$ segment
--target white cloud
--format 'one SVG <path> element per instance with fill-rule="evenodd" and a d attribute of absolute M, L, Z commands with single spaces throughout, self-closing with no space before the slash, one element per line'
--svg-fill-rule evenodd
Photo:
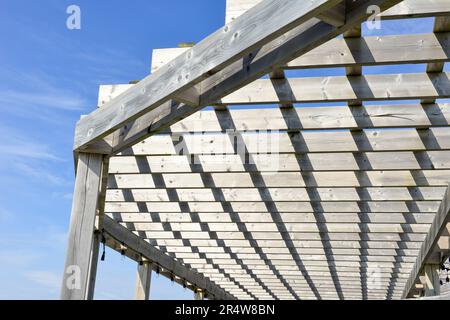
<path fill-rule="evenodd" d="M 30 165 L 23 163 L 18 162 L 18 163 L 13 164 L 17 171 L 26 176 L 52 185 L 63 186 L 68 186 L 71 182 L 55 174 L 40 166 L 36 165 Z"/>
<path fill-rule="evenodd" d="M 60 287 L 61 283 L 61 275 L 57 274 L 58 273 L 48 271 L 40 270 L 37 270 L 33 271 L 25 272 L 25 277 L 34 282 L 45 287 L 52 289 L 57 289 Z"/>
<path fill-rule="evenodd" d="M 22 159 L 42 160 L 63 161 L 63 159 L 54 154 L 49 146 L 38 141 L 31 136 L 25 135 L 16 129 L 0 125 L 0 135 L 9 137 L 5 139 L 0 140 L 0 158 L 11 159 L 15 160 Z"/>
<path fill-rule="evenodd" d="M 21 250 L 16 250 L 12 251 L 0 251 L 0 265 L 7 266 L 22 267 L 27 266 L 38 260 L 42 258 L 42 255 L 34 252 L 25 251 Z"/>
<path fill-rule="evenodd" d="M 26 92 L 21 92 L 12 90 L 0 91 L 0 104 L 9 109 L 12 108 L 47 108 L 65 111 L 81 111 L 86 105 L 85 100 L 70 93 L 60 90 L 55 89 L 45 92 L 34 92 L 30 91 Z"/>

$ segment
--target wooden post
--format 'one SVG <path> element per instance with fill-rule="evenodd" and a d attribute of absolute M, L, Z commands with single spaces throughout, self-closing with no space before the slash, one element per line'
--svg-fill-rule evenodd
<path fill-rule="evenodd" d="M 138 300 L 149 300 L 150 295 L 151 279 L 152 271 L 152 267 L 151 263 L 147 262 L 143 262 L 142 265 L 138 264 L 138 268 L 136 284 L 136 288 L 135 299 Z"/>
<path fill-rule="evenodd" d="M 98 258 L 101 236 L 99 233 L 95 233 L 94 236 L 92 245 L 91 256 L 90 258 L 91 260 L 90 264 L 88 285 L 87 300 L 93 300 L 94 298 L 95 287 L 96 277 L 97 270 Z"/>
<path fill-rule="evenodd" d="M 66 300 L 79 300 L 92 299 L 94 290 L 96 267 L 97 263 L 99 242 L 95 240 L 94 234 L 95 226 L 95 218 L 99 211 L 99 197 L 102 180 L 103 155 L 97 154 L 90 154 L 80 153 L 78 159 L 77 169 L 73 199 L 71 218 L 68 241 L 68 246 L 61 293 L 61 299 Z"/>
<path fill-rule="evenodd" d="M 440 295 L 440 282 L 439 271 L 440 269 L 438 264 L 426 264 L 424 267 L 424 296 L 428 297 L 431 296 L 436 296 Z"/>
<path fill-rule="evenodd" d="M 204 300 L 205 296 L 204 291 L 199 289 L 197 289 L 197 290 L 194 294 L 194 300 Z"/>

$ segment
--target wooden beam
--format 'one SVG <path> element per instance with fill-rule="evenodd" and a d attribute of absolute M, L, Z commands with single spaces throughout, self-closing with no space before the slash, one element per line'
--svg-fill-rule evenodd
<path fill-rule="evenodd" d="M 297 201 L 287 202 L 272 202 L 279 212 L 303 213 L 314 212 L 350 213 L 354 212 L 361 213 L 407 213 L 411 212 L 430 213 L 436 213 L 440 204 L 440 200 L 434 201 L 394 201 L 378 201 L 356 202 L 349 201 L 341 202 L 337 201 L 331 202 L 322 201 L 316 202 L 301 202 Z M 128 201 L 118 202 L 106 202 L 106 212 L 141 212 L 143 205 L 146 212 L 164 212 L 168 213 L 172 212 L 179 213 L 184 210 L 182 206 L 183 204 L 193 212 L 204 213 L 215 212 L 222 213 L 226 212 L 219 202 L 207 202 L 193 201 L 182 203 L 175 201 L 163 201 L 141 202 Z M 268 209 L 263 201 L 245 202 L 231 201 L 229 204 L 231 208 L 232 212 L 248 213 L 255 212 L 263 212 Z"/>
<path fill-rule="evenodd" d="M 330 68 L 346 66 L 362 66 L 398 64 L 407 64 L 433 62 L 447 62 L 450 58 L 450 37 L 448 32 L 434 34 L 398 35 L 358 37 L 346 38 L 347 39 L 337 38 L 332 40 L 289 62 L 284 68 L 290 69 L 319 68 Z"/>
<path fill-rule="evenodd" d="M 347 130 L 327 131 L 273 132 L 263 132 L 227 133 L 185 134 L 173 136 L 167 135 L 154 135 L 126 151 L 122 155 L 182 155 L 186 156 L 199 155 L 238 155 L 242 156 L 246 154 L 282 154 L 286 153 L 307 154 L 334 152 L 335 153 L 358 152 L 379 152 L 394 151 L 398 152 L 435 151 L 450 150 L 450 128 L 442 127 L 423 130 L 407 129 L 400 130 L 392 129 L 382 129 L 352 132 Z M 231 142 L 233 137 L 238 137 L 238 150 Z M 176 142 L 182 140 L 183 144 L 175 148 Z M 281 163 L 277 162 L 272 165 L 273 169 Z"/>
<path fill-rule="evenodd" d="M 303 173 L 299 172 L 280 172 L 276 171 L 270 172 L 263 172 L 258 174 L 263 180 L 253 182 L 254 174 L 245 172 L 235 173 L 228 172 L 222 173 L 174 173 L 152 174 L 147 173 L 133 174 L 115 174 L 109 176 L 109 187 L 113 189 L 154 188 L 162 187 L 161 179 L 163 179 L 165 188 L 215 188 L 284 187 L 411 187 L 434 186 L 447 186 L 450 179 L 450 170 L 429 170 L 407 171 L 372 171 L 350 172 L 340 171 Z M 204 181 L 206 175 L 210 180 Z"/>
<path fill-rule="evenodd" d="M 93 291 L 94 287 L 92 282 L 95 277 L 96 264 L 98 251 L 98 241 L 94 241 L 95 219 L 99 212 L 100 203 L 99 202 L 103 165 L 103 155 L 88 154 L 80 153 L 78 159 L 78 164 L 77 168 L 69 234 L 68 245 L 61 295 L 61 299 L 66 300 L 82 300 L 93 297 Z"/>
<path fill-rule="evenodd" d="M 404 0 L 404 1 L 383 13 L 381 15 L 381 19 L 390 19 L 413 18 L 432 17 L 437 15 L 442 16 L 450 13 L 450 8 L 446 0 Z M 226 13 L 226 23 L 229 23 L 244 13 L 262 0 L 227 0 Z"/>
<path fill-rule="evenodd" d="M 435 296 L 439 296 L 440 294 L 440 275 L 439 277 L 440 269 L 440 265 L 438 264 L 425 264 L 424 269 L 423 267 L 424 277 L 424 283 L 423 281 L 424 289 L 424 294 L 426 297 Z"/>
<path fill-rule="evenodd" d="M 136 277 L 135 300 L 149 300 L 150 298 L 151 279 L 152 275 L 152 267 L 150 263 L 146 261 L 140 261 L 138 265 L 137 277 Z"/>
<path fill-rule="evenodd" d="M 369 172 L 374 171 L 412 170 L 411 175 L 419 174 L 418 170 L 450 170 L 450 151 L 399 151 L 394 152 L 328 153 L 316 153 L 305 155 L 297 155 L 293 153 L 277 154 L 255 154 L 252 159 L 251 166 L 246 166 L 242 158 L 238 155 L 198 155 L 196 161 L 191 161 L 188 155 L 142 155 L 136 156 L 126 155 L 111 158 L 109 174 L 113 174 L 184 173 L 196 173 L 209 172 L 213 173 L 240 172 L 279 172 L 300 171 L 306 173 L 313 172 L 320 175 L 320 172 L 337 171 L 363 171 Z M 276 162 L 280 162 L 278 166 L 268 165 Z M 361 174 L 356 172 L 355 175 Z"/>
<path fill-rule="evenodd" d="M 349 77 L 327 77 L 293 78 L 285 80 L 257 80 L 221 99 L 219 102 L 227 105 L 260 104 L 292 103 L 327 102 L 363 100 L 371 101 L 388 99 L 395 100 L 430 98 L 450 98 L 449 73 L 437 73 L 435 74 L 394 74 L 372 75 Z"/>
<path fill-rule="evenodd" d="M 217 299 L 225 299 L 227 300 L 234 299 L 234 297 L 202 276 L 202 275 L 192 271 L 177 261 L 166 255 L 146 242 L 146 241 L 129 230 L 108 217 L 105 217 L 103 227 L 105 232 L 118 241 L 124 243 L 126 247 L 141 254 L 152 263 L 154 268 L 158 266 L 168 271 L 174 275 L 181 278 L 199 288 L 203 289 Z"/>
<path fill-rule="evenodd" d="M 423 270 L 428 258 L 433 254 L 433 248 L 435 248 L 439 240 L 440 236 L 446 227 L 450 219 L 450 187 L 448 187 L 443 197 L 443 199 L 435 218 L 425 239 L 416 261 L 410 275 L 410 277 L 404 289 L 402 296 L 404 298 L 408 297 L 414 286 L 420 274 Z"/>

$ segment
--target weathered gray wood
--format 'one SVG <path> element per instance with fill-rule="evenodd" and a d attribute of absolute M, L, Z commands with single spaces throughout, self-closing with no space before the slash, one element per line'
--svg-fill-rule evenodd
<path fill-rule="evenodd" d="M 450 56 L 449 37 L 448 33 L 437 34 L 403 35 L 370 37 L 358 38 L 334 39 L 289 62 L 285 67 L 289 69 L 307 68 L 352 66 L 365 65 L 400 64 L 405 63 L 441 62 L 448 61 Z"/>
<path fill-rule="evenodd" d="M 315 188 L 314 194 L 308 194 L 307 188 L 266 188 L 260 192 L 257 188 L 221 188 L 223 196 L 215 199 L 212 189 L 207 188 L 197 189 L 177 189 L 177 193 L 180 201 L 245 201 L 321 201 L 394 201 L 441 200 L 445 192 L 445 187 L 377 187 L 355 188 L 341 187 L 343 188 L 333 188 Z M 135 201 L 143 202 L 160 201 L 171 201 L 165 189 L 130 189 L 126 192 L 132 195 Z M 121 189 L 108 189 L 106 197 L 106 201 L 129 201 L 128 197 Z"/>
<path fill-rule="evenodd" d="M 98 257 L 100 246 L 100 235 L 99 233 L 95 233 L 94 235 L 91 252 L 90 263 L 88 289 L 87 296 L 87 300 L 94 300 L 95 288 L 97 271 Z"/>
<path fill-rule="evenodd" d="M 334 152 L 338 153 L 347 152 L 411 151 L 437 151 L 450 149 L 450 127 L 432 128 L 425 130 L 403 129 L 404 130 L 386 129 L 350 132 L 346 130 L 334 131 L 304 131 L 288 133 L 284 132 L 263 132 L 226 133 L 184 134 L 172 137 L 168 135 L 154 135 L 123 153 L 125 155 L 174 155 L 178 154 L 187 155 L 194 155 L 198 154 L 209 155 L 238 154 L 242 156 L 244 145 L 246 149 L 245 152 L 251 154 L 285 153 L 310 154 L 317 153 Z M 235 136 L 239 137 L 238 150 L 231 142 Z M 182 147 L 175 148 L 176 143 L 182 139 Z M 270 168 L 278 168 L 279 162 L 272 164 Z"/>
<path fill-rule="evenodd" d="M 151 263 L 145 261 L 138 264 L 138 268 L 136 280 L 135 296 L 135 300 L 149 300 L 150 298 L 151 279 L 152 275 L 152 268 Z"/>
<path fill-rule="evenodd" d="M 78 124 L 75 142 L 75 149 L 80 149 L 92 140 L 106 136 L 110 132 L 135 119 L 166 101 L 178 93 L 200 81 L 216 70 L 228 65 L 255 49 L 273 40 L 284 33 L 337 4 L 340 0 L 315 0 L 310 2 L 281 0 L 273 1 L 266 0 L 251 10 L 241 18 L 214 33 L 192 48 L 179 56 L 170 64 L 163 67 L 140 82 L 130 91 L 123 94 L 105 107 L 97 110 L 80 120 Z M 225 54 L 217 54 L 216 47 L 220 47 Z M 252 26 L 251 30 L 247 26 Z"/>
<path fill-rule="evenodd" d="M 61 293 L 61 298 L 65 300 L 83 300 L 88 298 L 92 298 L 93 288 L 90 284 L 90 279 L 93 279 L 96 268 L 96 262 L 98 251 L 98 242 L 94 241 L 95 218 L 98 213 L 103 159 L 103 155 L 87 154 L 79 153 L 76 177 L 68 241 L 68 246 Z"/>
<path fill-rule="evenodd" d="M 112 237 L 124 243 L 130 249 L 140 253 L 147 259 L 154 264 L 169 271 L 175 275 L 191 283 L 199 288 L 201 288 L 218 299 L 231 299 L 235 298 L 201 275 L 192 271 L 177 261 L 151 246 L 146 241 L 108 217 L 105 217 L 103 226 L 106 233 L 107 233 Z"/>
<path fill-rule="evenodd" d="M 417 171 L 371 171 L 351 172 L 339 171 L 302 173 L 298 172 L 262 172 L 257 175 L 264 180 L 253 181 L 254 175 L 250 173 L 208 173 L 208 180 L 204 181 L 205 174 L 197 173 L 177 173 L 149 174 L 145 173 L 137 174 L 115 174 L 109 176 L 109 187 L 113 189 L 157 188 L 162 186 L 161 178 L 164 182 L 164 188 L 234 188 L 269 187 L 273 188 L 282 187 L 409 187 L 432 186 L 447 186 L 450 179 L 450 170 L 419 170 Z"/>
<path fill-rule="evenodd" d="M 450 97 L 449 73 L 437 73 L 435 74 L 423 74 L 369 75 L 358 77 L 328 77 L 306 78 L 293 78 L 285 80 L 258 80 L 240 89 L 221 99 L 220 103 L 228 105 L 289 103 L 326 102 L 364 100 L 369 101 L 391 99 L 396 100 L 413 99 L 446 98 Z"/>
<path fill-rule="evenodd" d="M 364 233 L 364 241 L 393 241 L 395 242 L 408 240 L 422 242 L 427 234 L 406 232 L 402 234 L 398 233 Z M 361 233 L 359 232 L 350 233 L 336 232 L 328 232 L 323 238 L 327 240 L 344 241 L 357 241 L 361 240 Z M 293 241 L 315 240 L 313 241 L 321 240 L 321 236 L 319 232 L 291 232 L 290 234 L 292 242 Z M 153 231 L 151 232 L 145 232 L 141 235 L 147 239 L 174 239 L 173 231 Z M 253 239 L 258 240 L 280 240 L 280 232 L 271 232 L 265 231 L 263 232 L 252 232 Z M 245 240 L 245 234 L 241 232 L 217 232 L 217 235 L 220 239 L 228 241 L 235 240 Z M 210 239 L 208 232 L 193 231 L 195 232 L 183 232 L 183 238 L 188 238 L 192 241 L 197 240 L 203 240 Z"/>
<path fill-rule="evenodd" d="M 425 264 L 424 269 L 423 267 L 424 276 L 425 280 L 423 284 L 424 286 L 424 294 L 426 297 L 435 296 L 439 296 L 440 294 L 440 279 L 439 275 L 440 271 L 440 266 L 437 264 Z"/>
<path fill-rule="evenodd" d="M 203 62 L 209 60 L 205 55 L 191 55 L 197 51 L 202 52 L 203 47 L 214 47 L 215 40 L 227 44 L 222 37 L 235 36 L 240 40 L 247 40 L 244 45 L 232 40 L 228 56 L 212 56 L 208 65 L 213 69 L 231 64 L 262 45 L 271 41 L 315 15 L 335 5 L 338 1 L 327 1 L 314 9 L 305 11 L 305 3 L 291 1 L 289 10 L 285 10 L 282 6 L 282 0 L 270 3 L 262 3 L 226 27 L 230 30 L 239 29 L 242 24 L 256 26 L 263 24 L 266 28 L 252 28 L 253 32 L 244 35 L 237 33 L 223 36 L 221 30 L 177 58 L 170 64 L 163 67 L 157 72 L 142 81 L 127 94 L 122 95 L 109 104 L 114 105 L 85 117 L 78 123 L 76 136 L 75 149 L 86 148 L 89 143 L 102 138 L 141 116 L 177 95 L 182 90 L 194 85 L 212 70 L 207 68 L 199 68 L 192 73 L 190 69 L 195 61 Z M 346 25 L 336 29 L 325 23 L 318 23 L 314 20 L 310 20 L 306 26 L 286 37 L 281 37 L 283 45 L 278 46 L 277 53 L 269 48 L 258 53 L 270 51 L 262 57 L 256 57 L 243 71 L 242 64 L 232 65 L 230 70 L 224 70 L 215 74 L 207 84 L 201 86 L 202 93 L 199 99 L 200 103 L 198 107 L 205 106 L 270 71 L 271 67 L 276 64 L 282 64 L 343 32 L 354 24 L 362 22 L 368 15 L 364 5 L 358 6 L 366 1 L 361 1 L 347 8 Z M 154 122 L 155 116 L 152 121 L 148 118 L 136 127 L 134 123 L 129 123 L 123 131 L 113 139 L 112 152 L 116 152 L 148 135 L 148 124 Z M 398 0 L 371 0 L 370 4 L 379 5 L 383 11 L 398 2 Z M 186 79 L 184 72 L 175 74 L 170 72 L 172 66 L 182 66 L 190 79 Z M 169 77 L 167 83 L 158 78 L 164 73 L 180 80 L 172 82 Z M 185 117 L 190 111 L 182 111 L 178 109 Z M 174 120 L 165 119 L 165 125 Z M 126 113 L 124 106 L 129 103 Z M 96 152 L 104 152 L 107 150 L 103 149 Z M 272 21 L 268 26 L 267 20 Z M 266 16 L 260 12 L 267 12 Z M 302 31 L 309 31 L 307 35 Z M 146 128 L 147 133 L 142 132 Z M 287 13 L 292 11 L 296 14 Z M 220 89 L 217 85 L 219 80 Z M 155 117 L 160 118 L 161 114 Z"/>
<path fill-rule="evenodd" d="M 423 151 L 413 152 L 404 151 L 400 152 L 374 152 L 350 153 L 321 153 L 302 155 L 297 155 L 293 153 L 277 154 L 253 154 L 251 166 L 245 166 L 245 161 L 238 155 L 198 155 L 198 162 L 192 163 L 188 155 L 161 156 L 157 155 L 151 156 L 142 156 L 138 158 L 131 156 L 123 156 L 111 158 L 109 171 L 111 174 L 164 173 L 238 172 L 287 172 L 292 171 L 311 172 L 346 171 L 409 170 L 441 170 L 450 169 L 450 151 Z M 273 163 L 279 163 L 275 167 Z"/>
<path fill-rule="evenodd" d="M 404 104 L 382 105 L 372 105 L 361 107 L 304 107 L 281 111 L 275 108 L 266 109 L 263 114 L 257 109 L 200 111 L 172 125 L 168 131 L 172 133 L 199 132 L 218 132 L 232 129 L 237 131 L 254 130 L 287 130 L 310 129 L 366 128 L 387 127 L 411 127 L 446 126 L 450 121 L 450 104 Z M 99 98 L 103 101 L 107 101 L 111 99 L 118 93 L 127 89 L 130 85 L 112 85 L 110 86 L 101 86 Z"/>
<path fill-rule="evenodd" d="M 314 213 L 291 213 L 279 212 L 280 218 L 272 219 L 269 213 L 259 212 L 261 213 L 235 213 L 231 214 L 223 213 L 197 213 L 202 223 L 234 223 L 233 219 L 238 218 L 239 221 L 245 223 L 303 223 L 308 222 L 312 223 L 319 222 L 342 223 L 357 223 L 361 222 L 368 223 L 382 223 L 386 224 L 393 223 L 418 223 L 431 224 L 435 214 L 417 213 L 402 214 L 398 213 L 366 213 L 362 214 L 354 213 L 324 213 L 319 217 L 315 217 Z M 188 212 L 184 213 L 132 213 L 115 213 L 108 214 L 118 222 L 141 223 L 147 223 L 151 222 L 156 223 L 160 222 L 165 223 L 191 223 L 193 222 Z"/>
<path fill-rule="evenodd" d="M 431 17 L 438 15 L 445 15 L 450 13 L 450 9 L 446 0 L 404 0 L 403 2 L 386 11 L 381 14 L 381 19 L 395 19 L 408 18 Z M 226 23 L 229 23 L 244 13 L 262 0 L 227 0 L 226 13 Z"/>
<path fill-rule="evenodd" d="M 320 232 L 321 227 L 329 232 L 362 233 L 372 232 L 377 233 L 402 233 L 407 232 L 422 233 L 426 234 L 429 230 L 430 224 L 396 223 L 368 223 L 362 226 L 361 223 L 321 223 L 311 222 L 307 223 L 301 222 L 264 223 L 245 223 L 246 230 L 249 232 L 277 232 L 277 224 L 283 224 L 289 232 Z M 126 226 L 133 231 L 164 231 L 164 224 L 160 222 L 137 222 L 133 223 L 123 223 L 122 225 Z M 203 232 L 199 223 L 188 223 L 170 222 L 171 231 L 188 232 Z M 208 224 L 209 230 L 213 232 L 239 232 L 238 224 L 234 223 L 220 223 L 212 222 Z"/>
<path fill-rule="evenodd" d="M 426 237 L 424 240 L 423 244 L 413 268 L 411 272 L 410 277 L 404 289 L 402 296 L 404 298 L 408 297 L 414 285 L 423 269 L 425 264 L 427 260 L 433 252 L 433 248 L 435 247 L 438 242 L 440 236 L 446 227 L 450 219 L 450 187 L 448 187 L 445 193 L 441 204 L 438 210 L 434 220 Z"/>
<path fill-rule="evenodd" d="M 194 300 L 203 300 L 205 299 L 205 295 L 203 291 L 201 290 L 197 290 L 194 294 Z"/>

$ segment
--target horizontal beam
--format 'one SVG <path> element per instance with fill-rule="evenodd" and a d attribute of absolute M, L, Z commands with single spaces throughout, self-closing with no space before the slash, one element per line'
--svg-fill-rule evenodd
<path fill-rule="evenodd" d="M 296 201 L 286 202 L 272 202 L 266 203 L 261 201 L 257 202 L 239 202 L 229 201 L 230 210 L 225 210 L 221 203 L 215 202 L 200 202 L 196 201 L 192 202 L 163 202 L 159 201 L 155 202 L 135 202 L 131 201 L 125 202 L 106 202 L 105 212 L 181 212 L 185 211 L 190 212 L 241 212 L 263 212 L 267 211 L 267 204 L 272 204 L 276 208 L 278 212 L 323 212 L 342 213 L 357 212 L 368 213 L 372 212 L 385 213 L 407 213 L 411 212 L 432 213 L 437 212 L 440 204 L 440 200 L 435 201 L 389 201 L 341 202 L 337 201 L 331 202 L 311 202 L 307 201 L 301 202 Z"/>
<path fill-rule="evenodd" d="M 150 245 L 143 239 L 139 237 L 126 228 L 117 223 L 113 220 L 107 217 L 104 217 L 103 224 L 104 231 L 109 235 L 125 245 L 127 247 L 139 253 L 144 257 L 159 266 L 169 271 L 173 274 L 187 281 L 195 286 L 204 290 L 217 299 L 233 299 L 235 298 L 201 275 L 191 270 L 177 261 L 176 261 Z"/>
<path fill-rule="evenodd" d="M 388 250 L 405 249 L 420 249 L 422 242 L 418 241 L 404 241 L 400 242 L 355 240 L 353 241 L 326 241 L 324 244 L 321 240 L 316 241 L 312 240 L 294 241 L 288 244 L 281 240 L 220 240 L 206 239 L 204 240 L 191 240 L 190 245 L 198 248 L 199 252 L 209 252 L 224 251 L 224 246 L 231 247 L 233 252 L 254 252 L 255 247 L 271 251 L 287 248 L 300 248 L 341 249 L 358 249 L 362 250 L 369 249 L 384 249 Z M 161 246 L 175 250 L 186 251 L 191 250 L 183 244 L 183 239 L 159 239 L 149 241 L 154 246 Z"/>
<path fill-rule="evenodd" d="M 239 131 L 266 130 L 285 130 L 283 131 L 330 129 L 359 129 L 401 127 L 424 128 L 434 126 L 447 126 L 450 121 L 450 104 L 445 103 L 441 104 L 404 104 L 356 106 L 352 107 L 345 106 L 307 107 L 283 109 L 275 108 L 266 108 L 263 113 L 258 109 L 232 109 L 209 111 L 199 111 L 173 125 L 167 130 L 160 133 L 164 133 L 223 132 L 228 130 Z M 113 85 L 109 86 L 101 86 L 100 91 L 107 92 L 120 92 L 121 85 Z"/>
<path fill-rule="evenodd" d="M 143 222 L 139 223 L 126 223 L 127 227 L 133 231 L 165 231 L 165 225 L 170 226 L 170 231 L 177 232 L 204 232 L 202 225 L 208 226 L 208 232 L 240 232 L 238 225 L 245 225 L 247 232 L 275 232 L 278 230 L 277 226 L 283 226 L 288 230 L 285 232 L 318 232 L 322 230 L 327 230 L 327 232 L 362 233 L 403 233 L 407 232 L 420 233 L 427 233 L 430 226 L 429 224 L 371 223 L 316 223 L 312 222 L 308 223 L 244 223 L 191 223 L 184 223 L 172 222 L 165 224 L 158 222 Z"/>
<path fill-rule="evenodd" d="M 292 241 L 314 240 L 328 241 L 337 240 L 344 240 L 379 241 L 388 241 L 392 242 L 407 241 L 424 241 L 426 234 L 422 233 L 414 233 L 410 232 L 400 233 L 366 233 L 356 232 L 352 233 L 346 232 L 328 232 L 324 233 L 314 232 L 290 232 L 290 237 Z M 170 240 L 171 239 L 188 239 L 190 241 L 210 239 L 210 233 L 197 231 L 193 232 L 182 232 L 180 236 L 174 238 L 174 233 L 171 231 L 154 231 L 150 232 L 141 232 L 142 237 L 149 240 L 162 239 Z M 218 238 L 225 241 L 232 240 L 244 240 L 249 236 L 256 240 L 280 240 L 280 232 L 269 232 L 265 231 L 263 232 L 216 232 Z"/>
<path fill-rule="evenodd" d="M 220 202 L 237 201 L 327 201 L 388 201 L 431 200 L 436 201 L 441 200 L 445 192 L 445 187 L 374 187 L 352 188 L 341 187 L 343 188 L 263 188 L 259 189 L 255 188 L 221 188 L 221 194 L 215 194 L 214 189 L 203 188 L 195 189 L 176 189 L 176 194 L 179 201 L 216 201 Z M 160 189 L 108 189 L 106 195 L 106 201 L 136 201 L 140 202 L 163 201 L 171 201 L 173 192 L 169 192 L 164 188 Z"/>
<path fill-rule="evenodd" d="M 450 9 L 446 0 L 404 0 L 404 1 L 381 13 L 380 18 L 384 20 L 391 19 L 418 18 L 446 15 L 450 13 Z M 226 23 L 229 23 L 244 13 L 262 0 L 227 0 L 226 15 Z"/>
<path fill-rule="evenodd" d="M 367 152 L 345 153 L 326 153 L 304 154 L 287 153 L 281 154 L 253 154 L 251 164 L 238 154 L 212 155 L 199 155 L 193 159 L 188 155 L 182 155 L 124 156 L 112 157 L 110 161 L 109 174 L 190 173 L 249 172 L 281 172 L 298 171 L 311 173 L 339 171 L 343 172 L 350 171 L 356 175 L 360 172 L 408 170 L 415 170 L 412 172 L 420 172 L 420 170 L 450 170 L 450 151 L 419 151 L 415 152 L 403 151 L 401 152 Z"/>
<path fill-rule="evenodd" d="M 450 179 L 450 170 L 419 170 L 415 171 L 361 171 L 351 172 L 345 171 L 323 172 L 310 172 L 306 173 L 296 172 L 281 172 L 233 173 L 180 173 L 174 174 L 170 173 L 156 174 L 143 173 L 135 174 L 110 174 L 108 180 L 108 187 L 113 189 L 164 188 L 247 188 L 255 187 L 260 188 L 269 187 L 273 188 L 282 187 L 409 187 L 432 186 L 447 186 Z"/>
<path fill-rule="evenodd" d="M 273 217 L 269 212 L 241 213 L 200 213 L 194 212 L 172 213 L 152 213 L 148 212 L 134 213 L 115 213 L 105 213 L 114 217 L 115 221 L 129 223 L 144 223 L 149 222 L 162 223 L 237 223 L 237 221 L 241 223 L 304 223 L 308 222 L 313 223 L 317 222 L 344 223 L 405 223 L 430 224 L 433 222 L 435 214 L 419 213 L 321 213 L 292 213 L 278 212 L 277 216 Z"/>
<path fill-rule="evenodd" d="M 326 68 L 381 65 L 400 64 L 409 64 L 433 62 L 448 62 L 450 59 L 450 37 L 449 33 L 444 32 L 435 34 L 425 34 L 382 36 L 372 36 L 356 38 L 337 38 L 330 41 L 293 60 L 283 67 L 287 69 Z"/>
<path fill-rule="evenodd" d="M 248 161 L 252 161 L 253 154 L 266 154 L 294 153 L 298 154 L 327 153 L 396 151 L 437 151 L 450 149 L 450 127 L 433 127 L 428 129 L 417 129 L 406 128 L 401 130 L 395 129 L 382 129 L 357 131 L 341 130 L 306 131 L 292 132 L 266 131 L 235 133 L 236 132 L 218 133 L 167 135 L 154 135 L 125 151 L 120 155 L 217 155 L 234 154 L 242 157 L 247 154 L 252 154 Z M 271 167 L 281 166 L 280 162 L 275 162 Z"/>
<path fill-rule="evenodd" d="M 422 73 L 412 74 L 391 74 L 356 76 L 342 76 L 320 77 L 297 78 L 270 80 L 265 79 L 257 80 L 221 99 L 220 103 L 227 105 L 292 103 L 335 102 L 361 100 L 365 101 L 386 100 L 429 99 L 450 98 L 449 73 L 436 73 L 430 74 Z"/>

